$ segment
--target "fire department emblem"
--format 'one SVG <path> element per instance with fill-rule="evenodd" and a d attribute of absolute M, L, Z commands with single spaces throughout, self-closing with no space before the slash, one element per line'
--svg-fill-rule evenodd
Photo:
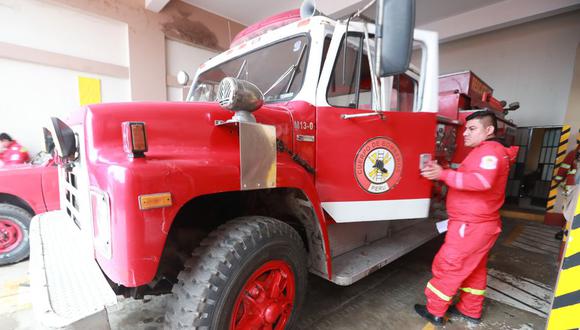
<path fill-rule="evenodd" d="M 365 190 L 371 193 L 377 194 L 386 192 L 396 186 L 400 180 L 403 166 L 403 159 L 402 154 L 397 145 L 390 139 L 383 137 L 377 137 L 366 141 L 357 152 L 354 165 L 355 177 L 359 185 Z"/>

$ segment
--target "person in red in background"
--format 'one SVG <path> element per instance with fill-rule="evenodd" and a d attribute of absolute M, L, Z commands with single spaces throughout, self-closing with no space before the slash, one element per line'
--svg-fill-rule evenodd
<path fill-rule="evenodd" d="M 17 164 L 21 164 L 29 161 L 30 158 L 27 150 L 10 137 L 7 133 L 0 133 L 0 166 L 3 166 Z"/>
<path fill-rule="evenodd" d="M 436 325 L 442 325 L 446 322 L 444 317 L 447 311 L 476 323 L 480 323 L 486 285 L 488 255 L 501 231 L 501 222 L 499 211 L 504 202 L 506 185 L 510 166 L 516 159 L 518 147 L 507 148 L 496 138 L 497 124 L 495 115 L 488 111 L 477 111 L 466 118 L 466 128 L 463 134 L 466 146 L 474 148 L 463 161 L 457 170 L 443 168 L 434 162 L 429 163 L 420 174 L 429 180 L 442 180 L 449 188 L 446 203 L 449 218 L 448 229 L 444 242 L 434 259 L 432 267 L 433 278 L 427 283 L 425 291 L 427 305 L 415 305 L 416 313 Z M 457 305 L 450 306 L 452 299 L 458 290 L 462 290 Z"/>
<path fill-rule="evenodd" d="M 580 173 L 578 169 L 580 162 L 580 142 L 574 150 L 570 151 L 566 156 L 558 168 L 554 179 L 558 185 L 562 188 L 565 199 L 564 200 L 564 206 L 568 205 L 571 200 L 574 187 L 580 184 Z M 562 240 L 566 224 L 564 224 L 564 228 L 555 235 L 555 240 Z M 572 218 L 574 213 L 572 212 Z M 567 212 L 563 213 L 567 215 Z"/>
<path fill-rule="evenodd" d="M 580 179 L 578 176 L 578 162 L 580 162 L 580 143 L 576 148 L 568 153 L 563 161 L 558 168 L 556 175 L 554 178 L 557 183 L 563 188 L 566 195 L 572 190 L 572 187 L 578 184 L 577 179 Z"/>

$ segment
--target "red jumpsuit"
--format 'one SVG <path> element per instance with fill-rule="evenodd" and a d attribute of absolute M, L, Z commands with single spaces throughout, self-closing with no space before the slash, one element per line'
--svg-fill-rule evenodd
<path fill-rule="evenodd" d="M 456 306 L 462 314 L 475 318 L 481 318 L 487 275 L 487 257 L 501 231 L 501 222 L 499 211 L 504 202 L 506 185 L 509 174 L 509 168 L 517 156 L 517 147 L 506 148 L 501 143 L 487 140 L 473 149 L 456 170 L 447 169 L 442 172 L 440 179 L 449 187 L 446 205 L 449 218 L 448 230 L 444 243 L 435 257 L 432 267 L 433 278 L 429 281 L 425 290 L 428 311 L 435 316 L 444 316 L 456 291 L 461 290 L 460 299 Z"/>
<path fill-rule="evenodd" d="M 575 149 L 569 152 L 557 170 L 557 173 L 554 179 L 558 184 L 562 185 L 564 189 L 568 191 L 576 184 L 575 179 L 577 171 L 577 167 L 576 160 L 577 156 L 580 152 L 580 144 L 578 144 Z"/>
<path fill-rule="evenodd" d="M 15 141 L 11 141 L 7 148 L 4 151 L 0 152 L 0 166 L 17 164 L 21 164 L 29 161 L 29 155 L 26 149 L 19 144 Z"/>

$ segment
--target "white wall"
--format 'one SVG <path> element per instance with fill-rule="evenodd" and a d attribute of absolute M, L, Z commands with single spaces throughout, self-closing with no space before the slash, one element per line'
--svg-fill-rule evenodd
<path fill-rule="evenodd" d="M 18 0 L 16 1 L 8 1 L 0 6 L 0 41 L 17 45 L 29 47 L 106 63 L 129 66 L 127 24 L 102 17 L 89 14 L 45 1 L 29 0 Z"/>
<path fill-rule="evenodd" d="M 128 31 L 127 24 L 91 15 L 59 5 L 34 0 L 0 1 L 0 42 L 9 45 L 25 46 L 27 54 L 41 54 L 44 50 L 59 55 L 71 56 L 70 60 L 90 60 L 98 70 L 101 66 L 114 65 L 126 69 L 129 63 L 128 48 Z M 42 150 L 42 128 L 50 116 L 67 117 L 69 113 L 79 107 L 78 76 L 97 78 L 101 80 L 101 94 L 103 102 L 131 101 L 131 88 L 128 73 L 123 77 L 114 77 L 103 74 L 91 74 L 70 69 L 56 67 L 49 60 L 41 64 L 28 63 L 14 58 L 10 59 L 0 57 L 0 132 L 7 132 L 29 149 L 31 156 Z"/>
<path fill-rule="evenodd" d="M 470 69 L 494 88 L 494 96 L 499 99 L 504 99 L 509 102 L 520 101 L 521 108 L 509 115 L 519 126 L 563 125 L 569 97 L 577 46 L 580 42 L 580 10 L 556 16 L 440 45 L 440 74 Z"/>
<path fill-rule="evenodd" d="M 2 59 L 0 58 L 0 131 L 8 133 L 30 150 L 31 156 L 42 149 L 42 127 L 47 125 L 48 117 L 55 116 L 65 119 L 71 111 L 79 107 L 78 84 L 78 75 L 101 79 L 101 93 L 103 102 L 130 101 L 130 88 L 127 79 L 123 79 L 92 75 L 59 68 Z"/>
<path fill-rule="evenodd" d="M 175 84 L 174 78 L 180 70 L 186 71 L 191 79 L 193 79 L 198 68 L 201 64 L 218 54 L 216 52 L 193 46 L 166 38 L 166 71 L 168 76 L 167 97 L 169 101 L 183 101 L 183 88 Z"/>

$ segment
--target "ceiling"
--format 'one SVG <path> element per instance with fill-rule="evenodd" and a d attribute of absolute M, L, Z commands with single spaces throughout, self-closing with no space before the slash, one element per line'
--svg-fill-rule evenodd
<path fill-rule="evenodd" d="M 242 1 L 232 0 L 181 0 L 192 5 L 198 7 L 240 23 L 247 26 L 275 14 L 300 7 L 301 1 L 295 0 L 280 0 L 268 1 L 268 5 L 264 5 L 265 0 L 246 0 Z"/>
<path fill-rule="evenodd" d="M 192 5 L 231 19 L 245 25 L 249 25 L 275 14 L 289 10 L 299 8 L 302 3 L 300 0 L 279 0 L 271 1 L 265 6 L 263 0 L 247 0 L 243 1 L 243 11 L 239 6 L 233 5 L 234 1 L 230 0 L 181 0 Z M 503 0 L 416 0 L 417 9 L 416 16 L 417 25 L 421 25 L 464 12 L 472 10 L 502 1 Z M 317 0 L 316 2 L 318 6 L 323 6 L 327 3 L 336 3 L 336 1 Z M 366 1 L 360 1 L 364 4 Z"/>
<path fill-rule="evenodd" d="M 453 40 L 545 17 L 572 10 L 580 9 L 580 0 L 416 0 L 416 27 L 437 31 L 442 42 Z M 264 0 L 245 0 L 241 2 L 230 0 L 180 0 L 192 5 L 233 20 L 245 25 L 250 25 L 272 15 L 289 10 L 299 8 L 303 1 L 297 0 L 278 0 L 268 1 L 266 6 Z M 317 8 L 324 13 L 333 17 L 339 17 L 347 15 L 365 6 L 371 0 L 316 0 Z"/>

